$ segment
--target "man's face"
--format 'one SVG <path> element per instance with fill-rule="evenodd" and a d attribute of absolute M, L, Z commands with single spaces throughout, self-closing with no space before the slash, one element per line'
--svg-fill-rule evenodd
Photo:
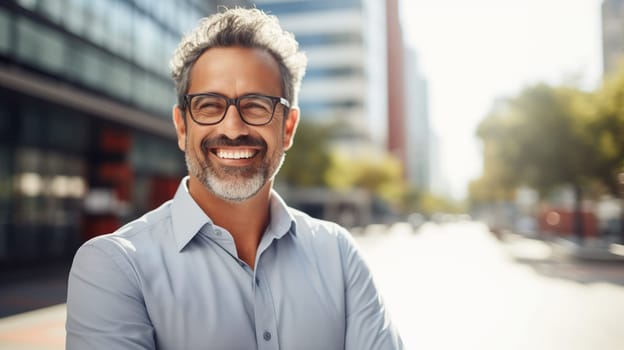
<path fill-rule="evenodd" d="M 269 124 L 261 126 L 252 126 L 243 122 L 235 106 L 230 106 L 224 119 L 217 125 L 199 125 L 191 119 L 187 109 L 184 116 L 178 108 L 174 108 L 174 120 L 178 137 L 178 145 L 184 152 L 190 176 L 194 177 L 216 196 L 227 201 L 244 201 L 257 193 L 265 186 L 269 186 L 284 159 L 284 151 L 290 147 L 297 122 L 298 110 L 292 109 L 287 116 L 283 105 L 277 104 L 273 118 Z M 259 49 L 235 47 L 209 49 L 197 60 L 191 72 L 188 94 L 207 93 L 216 93 L 232 98 L 250 94 L 259 94 L 273 96 L 282 96 L 281 80 L 278 65 L 274 58 L 268 53 Z M 185 124 L 182 118 L 186 118 Z"/>

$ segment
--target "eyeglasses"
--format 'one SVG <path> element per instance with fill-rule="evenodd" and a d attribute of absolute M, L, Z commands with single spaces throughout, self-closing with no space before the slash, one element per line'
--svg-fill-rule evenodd
<path fill-rule="evenodd" d="M 253 126 L 260 126 L 268 124 L 272 119 L 278 103 L 290 109 L 290 103 L 285 98 L 255 94 L 246 95 L 235 98 L 228 98 L 222 95 L 214 93 L 201 93 L 199 94 L 190 94 L 184 95 L 186 106 L 189 110 L 192 119 L 197 123 L 201 125 L 214 125 L 220 123 L 224 118 L 230 106 L 235 105 L 242 120 L 246 123 Z"/>

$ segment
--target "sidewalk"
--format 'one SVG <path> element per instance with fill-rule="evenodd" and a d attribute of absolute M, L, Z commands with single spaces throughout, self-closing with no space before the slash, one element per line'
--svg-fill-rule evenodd
<path fill-rule="evenodd" d="M 528 236 L 515 233 L 510 231 L 500 232 L 499 237 L 502 241 L 509 242 L 524 242 L 520 245 L 544 246 L 540 248 L 543 251 L 550 250 L 550 253 L 557 256 L 570 258 L 585 261 L 610 262 L 624 262 L 624 245 L 615 243 L 607 242 L 600 239 L 593 238 L 589 238 L 580 243 L 571 238 L 546 236 Z"/>
<path fill-rule="evenodd" d="M 555 252 L 573 257 L 580 260 L 603 261 L 619 261 L 624 262 L 624 245 L 620 244 L 606 242 L 598 239 L 588 239 L 581 244 L 573 240 L 564 238 L 557 238 L 552 241 L 552 245 Z"/>
<path fill-rule="evenodd" d="M 0 272 L 0 323 L 0 350 L 59 350 L 64 349 L 65 335 L 64 325 L 66 316 L 66 310 L 65 306 L 67 275 L 69 267 L 68 263 L 61 263 L 51 265 L 23 268 L 6 269 Z"/>
<path fill-rule="evenodd" d="M 65 339 L 65 328 L 66 308 L 65 304 L 57 305 L 0 319 L 0 350 L 60 350 L 64 349 Z"/>

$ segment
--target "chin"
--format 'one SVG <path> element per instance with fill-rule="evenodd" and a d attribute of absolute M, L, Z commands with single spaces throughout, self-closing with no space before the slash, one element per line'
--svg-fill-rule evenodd
<path fill-rule="evenodd" d="M 266 184 L 266 176 L 258 174 L 249 179 L 226 180 L 217 179 L 214 177 L 208 177 L 204 183 L 205 186 L 216 196 L 222 199 L 222 200 L 234 203 L 238 203 L 246 201 L 256 195 Z"/>

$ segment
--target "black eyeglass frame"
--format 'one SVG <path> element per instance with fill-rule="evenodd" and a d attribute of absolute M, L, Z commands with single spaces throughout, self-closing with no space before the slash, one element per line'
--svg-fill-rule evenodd
<path fill-rule="evenodd" d="M 228 111 L 230 106 L 234 105 L 235 106 L 239 116 L 244 123 L 253 126 L 263 126 L 268 124 L 272 121 L 278 103 L 284 105 L 287 113 L 290 108 L 290 104 L 288 100 L 283 97 L 258 94 L 249 94 L 240 96 L 233 98 L 229 98 L 223 95 L 215 93 L 198 93 L 194 94 L 187 94 L 183 96 L 185 104 L 184 108 L 188 110 L 192 120 L 199 125 L 216 125 L 223 121 Z M 227 102 L 223 114 L 217 121 L 209 123 L 204 122 L 200 122 L 194 118 L 191 108 L 191 100 L 197 96 L 209 96 L 222 98 Z M 270 117 L 265 123 L 252 123 L 246 120 L 240 110 L 240 99 L 251 98 L 254 97 L 268 98 L 272 103 L 272 112 Z"/>

